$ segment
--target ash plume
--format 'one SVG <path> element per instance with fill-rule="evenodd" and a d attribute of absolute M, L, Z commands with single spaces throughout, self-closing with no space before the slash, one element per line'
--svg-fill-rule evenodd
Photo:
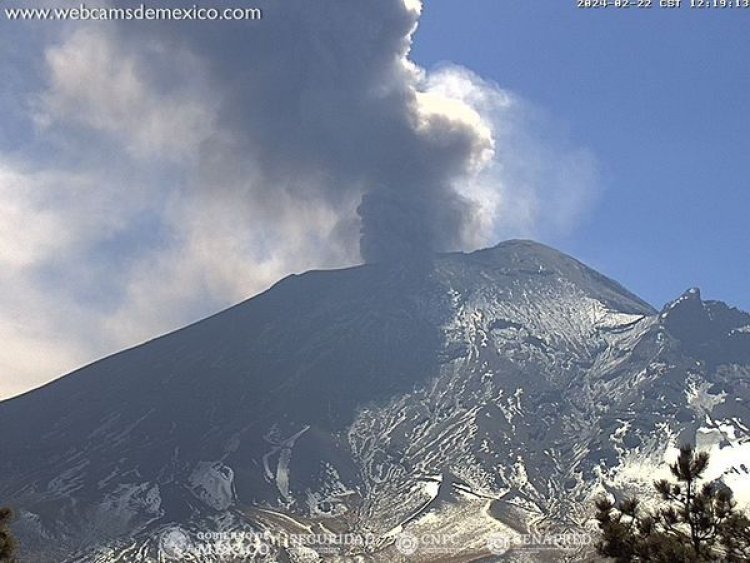
<path fill-rule="evenodd" d="M 350 201 L 360 221 L 362 259 L 375 262 L 408 255 L 461 248 L 468 244 L 465 235 L 475 214 L 474 203 L 457 192 L 454 185 L 490 160 L 494 149 L 490 128 L 468 105 L 426 93 L 426 73 L 409 61 L 409 52 L 421 9 L 418 3 L 401 0 L 361 0 L 356 2 L 290 0 L 261 3 L 264 15 L 262 23 L 220 23 L 191 27 L 188 33 L 180 26 L 159 26 L 159 35 L 201 60 L 218 97 L 216 139 L 207 139 L 201 149 L 200 190 L 217 190 L 217 186 L 250 199 L 251 205 L 275 216 L 274 201 L 277 193 L 332 209 Z M 336 235 L 357 239 L 355 215 L 341 218 L 348 226 L 336 231 Z"/>
<path fill-rule="evenodd" d="M 436 251 L 472 250 L 508 237 L 550 237 L 569 230 L 587 207 L 597 181 L 592 155 L 551 133 L 549 125 L 529 104 L 462 67 L 448 64 L 427 70 L 411 61 L 410 51 L 422 9 L 419 0 L 255 0 L 264 13 L 261 21 L 63 22 L 51 27 L 19 22 L 0 41 L 11 55 L 0 60 L 0 74 L 7 79 L 0 153 L 0 261 L 5 275 L 0 281 L 0 333 L 5 344 L 0 359 L 3 370 L 19 375 L 0 388 L 0 397 L 20 392 L 91 360 L 198 319 L 263 290 L 290 273 L 423 256 Z M 237 7 L 235 0 L 216 0 L 215 8 Z"/>

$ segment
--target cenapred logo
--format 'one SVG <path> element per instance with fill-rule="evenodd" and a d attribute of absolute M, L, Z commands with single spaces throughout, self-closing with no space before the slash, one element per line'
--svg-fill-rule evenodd
<path fill-rule="evenodd" d="M 503 534 L 498 533 L 492 535 L 487 538 L 487 547 L 491 554 L 496 555 L 503 555 L 511 548 L 511 541 L 509 537 Z"/>
<path fill-rule="evenodd" d="M 564 550 L 573 551 L 588 548 L 594 544 L 593 536 L 588 533 L 565 532 L 567 533 L 539 533 L 517 534 L 512 536 L 499 533 L 489 536 L 486 541 L 487 549 L 494 555 L 503 555 L 512 548 L 519 551 L 524 550 L 538 551 L 545 550 Z"/>
<path fill-rule="evenodd" d="M 190 538 L 180 527 L 173 527 L 163 532 L 160 537 L 159 542 L 159 548 L 161 555 L 168 559 L 179 560 L 186 556 L 191 546 Z"/>

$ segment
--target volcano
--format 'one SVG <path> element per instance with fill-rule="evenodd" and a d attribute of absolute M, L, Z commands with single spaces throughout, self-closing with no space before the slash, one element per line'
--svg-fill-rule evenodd
<path fill-rule="evenodd" d="M 347 534 L 374 539 L 364 544 L 296 548 L 274 541 L 257 560 L 492 561 L 524 551 L 515 541 L 531 535 L 590 531 L 591 500 L 597 493 L 646 490 L 677 444 L 688 441 L 712 452 L 711 476 L 731 485 L 742 502 L 750 499 L 750 315 L 717 301 L 705 301 L 694 288 L 659 311 L 608 278 L 554 249 L 529 241 L 509 241 L 484 251 L 436 255 L 418 262 L 392 262 L 290 276 L 262 294 L 200 322 L 85 367 L 32 392 L 0 403 L 0 504 L 15 506 L 23 560 L 59 562 L 202 561 L 229 561 L 226 550 L 195 552 L 199 543 L 247 534 Z M 444 551 L 404 543 L 426 537 L 451 539 Z M 537 560 L 576 560 L 576 553 L 539 548 Z M 508 538 L 502 554 L 486 538 Z"/>

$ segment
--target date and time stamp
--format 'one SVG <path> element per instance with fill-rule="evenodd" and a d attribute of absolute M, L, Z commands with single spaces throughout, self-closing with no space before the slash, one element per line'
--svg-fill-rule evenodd
<path fill-rule="evenodd" d="M 685 8 L 695 10 L 717 10 L 746 9 L 750 15 L 750 0 L 575 0 L 576 6 L 581 9 L 641 9 L 645 10 L 652 9 L 680 9 Z"/>

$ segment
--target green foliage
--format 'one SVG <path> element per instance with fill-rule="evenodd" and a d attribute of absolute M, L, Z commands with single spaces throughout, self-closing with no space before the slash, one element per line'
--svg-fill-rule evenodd
<path fill-rule="evenodd" d="M 701 483 L 710 458 L 706 453 L 696 453 L 691 446 L 682 446 L 677 461 L 669 467 L 676 483 L 663 480 L 653 483 L 662 504 L 654 511 L 643 510 L 638 499 L 629 498 L 615 504 L 607 498 L 596 499 L 596 518 L 603 535 L 596 547 L 599 554 L 612 558 L 618 563 L 636 562 L 691 563 L 718 561 L 729 563 L 750 561 L 750 518 L 738 511 L 731 490 L 707 482 Z"/>
<path fill-rule="evenodd" d="M 14 555 L 17 547 L 17 543 L 9 527 L 11 521 L 13 517 L 13 512 L 8 508 L 4 508 L 0 507 L 0 562 L 7 563 L 11 563 L 15 561 Z"/>

